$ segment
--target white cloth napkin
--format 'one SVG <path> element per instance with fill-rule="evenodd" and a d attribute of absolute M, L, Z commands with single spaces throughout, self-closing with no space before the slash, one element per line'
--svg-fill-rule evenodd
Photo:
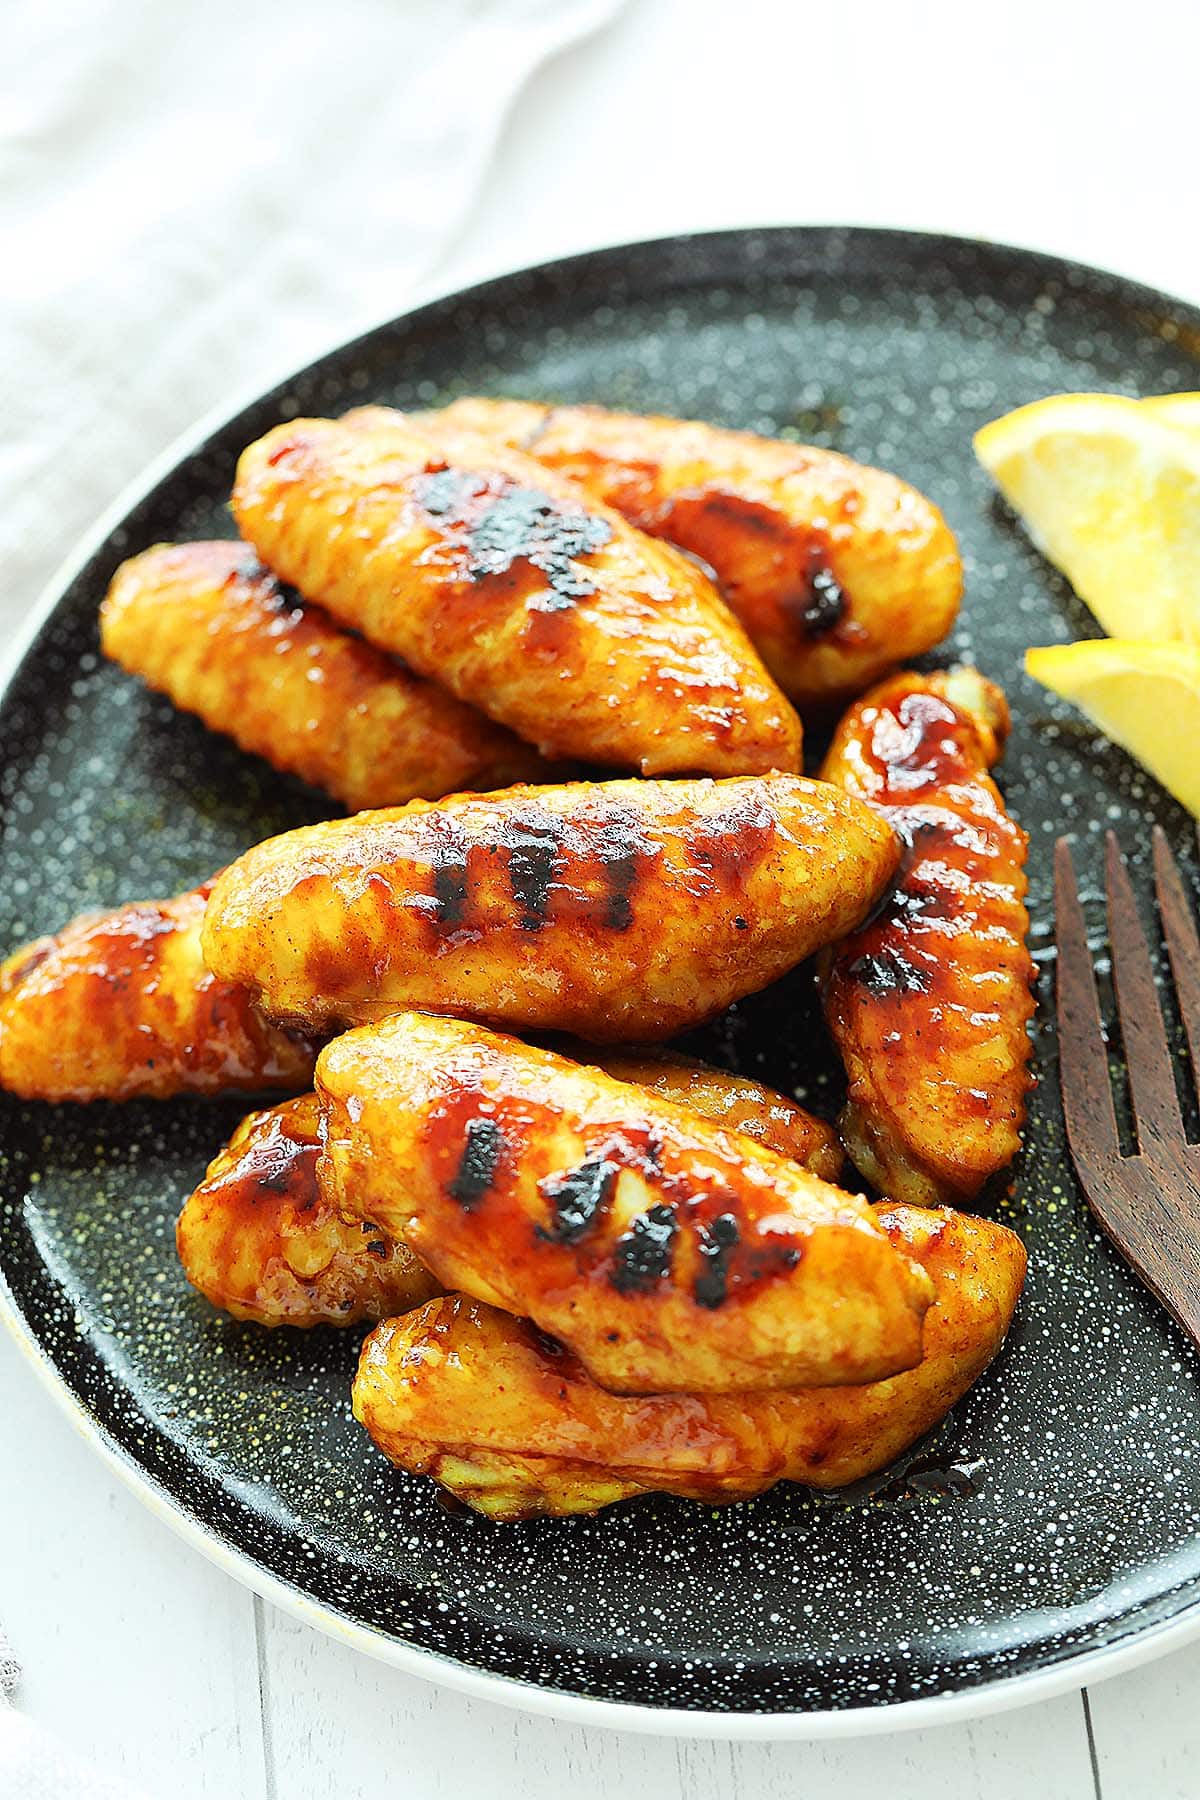
<path fill-rule="evenodd" d="M 191 422 L 398 310 L 445 253 L 468 214 L 502 124 L 535 66 L 609 20 L 625 0 L 327 0 L 290 0 L 285 8 L 238 0 L 52 0 L 8 9 L 0 71 L 0 235 L 5 273 L 0 332 L 0 645 L 75 539 L 132 477 Z"/>
<path fill-rule="evenodd" d="M 10 1698 L 18 1683 L 20 1672 L 20 1668 L 2 1627 L 0 1627 L 0 1702 Z"/>
<path fill-rule="evenodd" d="M 506 115 L 537 65 L 614 17 L 624 0 L 317 0 L 270 8 L 248 0 L 51 0 L 7 10 L 0 73 L 0 230 L 4 267 L 0 341 L 0 649 L 72 543 L 129 480 L 191 422 L 404 307 L 417 283 L 428 277 L 466 219 Z M 8 1704 L 17 1669 L 0 1635 L 0 1797 L 4 1800 L 117 1800 L 133 1790 L 87 1770 Z"/>

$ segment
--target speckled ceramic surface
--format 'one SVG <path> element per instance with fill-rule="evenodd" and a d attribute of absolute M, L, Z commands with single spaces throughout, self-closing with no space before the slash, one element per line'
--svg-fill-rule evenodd
<path fill-rule="evenodd" d="M 351 1420 L 347 1394 L 358 1334 L 272 1335 L 219 1318 L 183 1281 L 172 1248 L 177 1207 L 245 1107 L 186 1102 L 78 1109 L 1 1105 L 0 1256 L 8 1303 L 67 1388 L 150 1485 L 259 1568 L 333 1614 L 437 1655 L 550 1689 L 655 1707 L 786 1713 L 869 1708 L 985 1684 L 1118 1643 L 1200 1604 L 1200 1366 L 1090 1224 L 1065 1161 L 1046 991 L 1036 1039 L 1040 1086 L 1012 1193 L 992 1203 L 1027 1239 L 1033 1267 L 1005 1355 L 909 1469 L 835 1501 L 790 1488 L 718 1513 L 666 1499 L 629 1503 L 590 1520 L 497 1527 L 444 1512 L 432 1487 L 392 1472 Z M 1133 393 L 1200 387 L 1200 315 L 1126 283 L 1025 253 L 949 240 L 863 231 L 796 230 L 722 235 L 611 251 L 512 277 L 425 309 L 335 354 L 248 410 L 148 494 L 66 591 L 8 692 L 0 721 L 4 816 L 0 943 L 5 949 L 85 908 L 186 888 L 262 836 L 333 811 L 99 661 L 94 614 L 119 558 L 158 539 L 229 533 L 225 504 L 238 448 L 280 418 L 373 400 L 429 405 L 464 391 L 578 399 L 677 413 L 809 439 L 894 468 L 936 498 L 960 536 L 967 567 L 967 604 L 945 658 L 968 655 L 1009 688 L 1017 720 L 1002 780 L 1032 838 L 1031 899 L 1039 967 L 1050 974 L 1050 850 L 1054 833 L 1071 830 L 1097 936 L 1100 833 L 1112 823 L 1139 857 L 1158 818 L 1189 868 L 1186 820 L 1150 779 L 1019 673 L 1022 648 L 1094 633 L 1090 618 L 998 504 L 970 452 L 971 432 L 999 412 L 1057 389 L 1105 388 Z M 709 1053 L 831 1106 L 830 1062 L 803 971 L 698 1039 Z"/>

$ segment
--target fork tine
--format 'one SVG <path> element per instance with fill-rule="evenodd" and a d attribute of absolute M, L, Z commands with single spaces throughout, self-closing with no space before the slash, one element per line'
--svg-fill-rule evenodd
<path fill-rule="evenodd" d="M 1056 842 L 1054 858 L 1057 956 L 1056 1000 L 1063 1105 L 1069 1141 L 1081 1167 L 1090 1156 L 1118 1157 L 1119 1141 L 1095 979 L 1070 851 L 1065 837 Z"/>
<path fill-rule="evenodd" d="M 1174 981 L 1178 1005 L 1183 1020 L 1192 1066 L 1193 1083 L 1200 1100 L 1200 940 L 1179 870 L 1162 827 L 1155 824 L 1152 835 L 1157 899 Z"/>
<path fill-rule="evenodd" d="M 1178 1147 L 1184 1137 L 1171 1056 L 1147 944 L 1127 871 L 1115 834 L 1110 831 L 1106 839 L 1106 865 L 1109 927 L 1115 989 L 1131 1095 L 1142 1150 L 1154 1145 Z"/>

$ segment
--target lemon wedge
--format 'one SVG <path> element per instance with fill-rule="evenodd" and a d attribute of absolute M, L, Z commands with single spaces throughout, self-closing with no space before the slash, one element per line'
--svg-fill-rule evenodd
<path fill-rule="evenodd" d="M 1177 638 L 1200 643 L 1200 434 L 1182 427 L 1180 406 L 1173 419 L 1168 410 L 1112 394 L 1058 395 L 1018 409 L 982 429 L 974 439 L 978 458 L 1022 519 L 1038 547 L 1062 570 L 1107 632 L 1116 637 L 1144 639 Z"/>
<path fill-rule="evenodd" d="M 1140 402 L 1141 406 L 1158 418 L 1189 432 L 1200 433 L 1200 393 L 1182 393 L 1150 397 Z"/>
<path fill-rule="evenodd" d="M 1027 650 L 1025 670 L 1042 684 L 1079 707 L 1110 738 L 1131 753 L 1190 811 L 1200 817 L 1200 646 L 1177 643 L 1100 639 Z"/>

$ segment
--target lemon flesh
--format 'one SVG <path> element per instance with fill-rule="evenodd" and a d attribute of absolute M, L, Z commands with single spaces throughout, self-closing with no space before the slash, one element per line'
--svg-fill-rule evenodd
<path fill-rule="evenodd" d="M 1131 753 L 1189 810 L 1200 818 L 1200 646 L 1190 644 L 1101 639 L 1028 650 L 1025 661 L 1027 673 L 1056 693 L 1078 706 L 1108 737 Z"/>
<path fill-rule="evenodd" d="M 1192 433 L 1200 434 L 1200 393 L 1182 393 L 1150 397 L 1140 402 L 1142 407 L 1159 419 Z"/>
<path fill-rule="evenodd" d="M 1200 433 L 1181 424 L 1182 404 L 1171 411 L 1115 395 L 1063 395 L 1036 402 L 987 425 L 975 438 L 976 453 L 1045 555 L 1064 573 L 1106 631 L 1117 638 L 1200 640 Z"/>

